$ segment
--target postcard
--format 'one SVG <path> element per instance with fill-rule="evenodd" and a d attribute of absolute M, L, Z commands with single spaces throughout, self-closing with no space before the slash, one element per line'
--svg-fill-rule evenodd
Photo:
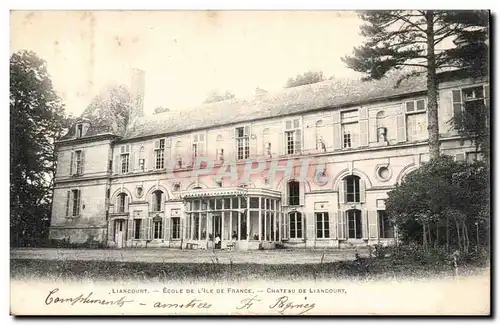
<path fill-rule="evenodd" d="M 296 316 L 319 315 L 491 315 L 490 130 L 489 11 L 417 10 L 347 11 L 32 11 L 12 10 L 11 14 L 10 73 L 11 195 L 10 234 L 10 315 L 244 315 Z"/>

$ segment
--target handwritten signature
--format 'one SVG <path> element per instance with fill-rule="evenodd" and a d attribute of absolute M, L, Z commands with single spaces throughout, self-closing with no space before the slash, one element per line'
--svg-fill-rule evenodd
<path fill-rule="evenodd" d="M 316 303 L 296 303 L 290 300 L 288 296 L 281 296 L 275 301 L 269 305 L 269 309 L 277 311 L 281 314 L 292 311 L 296 311 L 299 313 L 296 315 L 301 315 L 306 313 L 310 311 L 316 307 Z M 256 303 L 261 301 L 256 294 L 255 296 L 248 298 L 242 300 L 236 309 L 241 310 L 248 310 Z M 307 300 L 307 296 L 303 299 Z"/>

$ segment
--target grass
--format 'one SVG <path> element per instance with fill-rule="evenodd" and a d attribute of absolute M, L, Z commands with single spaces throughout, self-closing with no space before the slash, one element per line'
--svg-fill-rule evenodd
<path fill-rule="evenodd" d="M 89 281 L 138 281 L 163 282 L 167 281 L 186 282 L 200 282 L 205 281 L 216 282 L 264 281 L 283 280 L 287 281 L 300 280 L 311 280 L 334 279 L 370 280 L 388 278 L 397 278 L 441 276 L 450 276 L 454 274 L 454 268 L 445 264 L 426 265 L 419 262 L 412 265 L 396 264 L 389 259 L 360 258 L 354 261 L 346 261 L 327 263 L 305 264 L 219 264 L 215 259 L 210 263 L 157 263 L 135 262 L 93 261 L 46 260 L 24 259 L 11 259 L 11 278 L 20 280 L 37 279 L 46 279 L 60 281 L 84 280 Z M 460 274 L 473 272 L 474 268 L 461 267 Z"/>

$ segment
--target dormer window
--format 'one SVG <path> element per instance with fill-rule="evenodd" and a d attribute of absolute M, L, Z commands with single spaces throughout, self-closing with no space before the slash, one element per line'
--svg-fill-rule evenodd
<path fill-rule="evenodd" d="M 81 124 L 77 124 L 76 127 L 76 138 L 81 138 L 83 135 L 83 125 Z"/>

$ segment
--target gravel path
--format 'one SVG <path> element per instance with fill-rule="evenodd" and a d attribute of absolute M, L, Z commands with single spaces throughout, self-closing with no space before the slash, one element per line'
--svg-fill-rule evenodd
<path fill-rule="evenodd" d="M 215 255 L 220 263 L 241 263 L 272 264 L 305 264 L 324 263 L 345 260 L 351 260 L 355 258 L 355 250 L 351 249 L 312 250 L 305 249 L 283 250 L 243 251 L 216 251 L 215 254 L 210 250 L 186 250 L 159 248 L 135 249 L 59 249 L 36 248 L 13 248 L 10 252 L 11 259 L 33 259 L 56 260 L 99 260 L 129 262 L 147 262 L 152 263 L 156 262 L 169 263 L 211 263 Z M 367 249 L 358 249 L 359 256 L 367 256 Z"/>

